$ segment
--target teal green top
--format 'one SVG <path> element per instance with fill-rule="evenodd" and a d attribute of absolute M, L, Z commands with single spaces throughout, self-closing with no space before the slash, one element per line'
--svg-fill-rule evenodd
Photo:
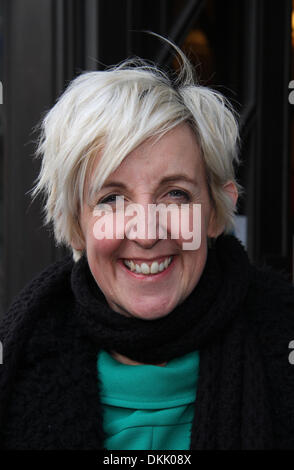
<path fill-rule="evenodd" d="M 103 425 L 106 435 L 105 448 L 111 450 L 182 450 L 189 449 L 191 428 L 194 412 L 199 364 L 199 355 L 197 351 L 169 361 L 166 366 L 162 367 L 153 365 L 126 365 L 119 362 L 105 351 L 101 351 L 98 356 L 97 366 L 101 389 L 101 400 L 104 412 L 104 420 Z"/>

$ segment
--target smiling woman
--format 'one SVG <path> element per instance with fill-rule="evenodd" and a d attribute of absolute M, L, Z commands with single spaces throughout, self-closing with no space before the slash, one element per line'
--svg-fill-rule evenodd
<path fill-rule="evenodd" d="M 127 211 L 128 203 L 140 204 L 144 212 L 148 215 L 148 204 L 171 204 L 189 201 L 189 212 L 192 217 L 193 204 L 201 204 L 202 209 L 201 226 L 201 242 L 198 250 L 183 250 L 182 245 L 184 241 L 180 235 L 177 239 L 148 238 L 148 233 L 143 236 L 97 240 L 94 234 L 95 217 L 91 206 L 85 201 L 81 211 L 80 224 L 83 235 L 83 243 L 72 242 L 75 250 L 86 251 L 88 263 L 92 274 L 104 294 L 109 305 L 118 312 L 146 319 L 159 318 L 168 314 L 191 293 L 203 272 L 207 255 L 207 237 L 217 237 L 222 230 L 214 227 L 214 211 L 210 201 L 203 162 L 194 132 L 187 123 L 183 123 L 168 132 L 157 141 L 152 138 L 148 139 L 131 152 L 105 182 L 108 193 L 115 188 L 121 187 L 118 196 L 123 196 Z M 236 203 L 237 192 L 231 183 L 224 188 Z M 103 185 L 97 195 L 98 200 L 109 201 L 109 195 L 105 196 L 106 190 Z M 158 270 L 161 263 L 164 263 L 160 273 L 150 273 L 150 268 Z M 185 178 L 177 178 L 183 169 Z M 181 191 L 181 197 L 173 195 L 177 191 Z M 167 232 L 171 233 L 171 227 L 167 226 Z M 97 156 L 98 162 L 101 157 Z"/>
<path fill-rule="evenodd" d="M 4 449 L 213 449 L 294 448 L 294 407 L 293 403 L 294 369 L 288 361 L 288 345 L 294 334 L 294 290 L 278 273 L 251 265 L 242 244 L 230 234 L 240 188 L 234 174 L 234 165 L 238 164 L 238 127 L 233 111 L 222 95 L 197 84 L 187 58 L 174 46 L 183 61 L 179 77 L 170 77 L 156 67 L 138 59 L 126 61 L 104 72 L 87 72 L 75 79 L 43 120 L 37 153 L 42 159 L 41 172 L 32 194 L 44 193 L 46 222 L 52 223 L 56 241 L 69 247 L 71 255 L 48 267 L 21 292 L 5 317 L 0 329 L 5 355 L 0 377 L 0 447 Z M 197 245 L 189 245 L 190 238 L 197 238 Z"/>

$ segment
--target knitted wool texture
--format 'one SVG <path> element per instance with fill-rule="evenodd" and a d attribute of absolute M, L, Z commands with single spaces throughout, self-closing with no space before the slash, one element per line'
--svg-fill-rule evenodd
<path fill-rule="evenodd" d="M 3 343 L 3 363 L 0 367 L 0 448 L 5 449 L 102 449 L 104 445 L 103 415 L 99 395 L 100 384 L 96 374 L 96 362 L 99 349 L 114 350 L 140 362 L 165 361 L 197 349 L 200 355 L 200 366 L 194 419 L 191 434 L 191 449 L 245 449 L 294 448 L 294 365 L 290 365 L 288 344 L 294 337 L 294 290 L 281 276 L 268 269 L 258 269 L 250 265 L 246 254 L 240 243 L 233 236 L 220 236 L 214 250 L 210 250 L 206 266 L 200 281 L 190 296 L 163 319 L 148 321 L 125 317 L 111 310 L 91 275 L 85 257 L 75 264 L 68 258 L 51 266 L 30 283 L 20 294 L 4 317 L 0 330 L 0 339 Z"/>

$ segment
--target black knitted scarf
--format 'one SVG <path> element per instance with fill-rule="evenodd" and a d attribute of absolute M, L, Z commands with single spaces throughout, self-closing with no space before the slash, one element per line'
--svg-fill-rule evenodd
<path fill-rule="evenodd" d="M 73 268 L 71 282 L 78 306 L 78 315 L 88 334 L 104 349 L 117 352 L 137 361 L 147 363 L 160 363 L 196 350 L 200 352 L 200 368 L 194 419 L 191 438 L 191 449 L 257 449 L 268 448 L 271 444 L 271 429 L 263 368 L 256 338 L 247 331 L 246 313 L 244 307 L 249 284 L 250 266 L 246 253 L 241 244 L 232 236 L 222 236 L 217 239 L 214 248 L 209 250 L 206 266 L 199 282 L 191 295 L 170 314 L 160 319 L 152 320 L 144 320 L 126 317 L 113 311 L 107 304 L 103 294 L 97 286 L 90 272 L 86 259 L 82 258 Z"/>
<path fill-rule="evenodd" d="M 75 264 L 68 259 L 51 266 L 37 277 L 18 297 L 7 314 L 0 330 L 0 339 L 5 338 L 3 363 L 0 373 L 0 448 L 11 449 L 102 449 L 105 441 L 102 407 L 99 398 L 100 383 L 97 379 L 97 354 L 101 348 L 120 353 L 134 360 L 145 363 L 161 363 L 195 350 L 199 350 L 200 362 L 194 418 L 191 435 L 191 449 L 256 449 L 273 448 L 272 428 L 268 403 L 268 388 L 265 369 L 253 317 L 256 315 L 256 295 L 252 289 L 253 269 L 241 244 L 233 236 L 220 236 L 209 253 L 206 266 L 199 282 L 189 297 L 172 312 L 163 318 L 155 320 L 143 320 L 125 317 L 110 308 L 92 276 L 85 257 Z"/>

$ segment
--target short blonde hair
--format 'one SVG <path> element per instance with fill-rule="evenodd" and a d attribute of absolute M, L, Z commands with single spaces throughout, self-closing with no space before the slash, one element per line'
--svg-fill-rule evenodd
<path fill-rule="evenodd" d="M 240 185 L 236 182 L 233 164 L 238 161 L 238 127 L 235 115 L 230 105 L 223 95 L 207 87 L 200 86 L 195 79 L 192 65 L 178 47 L 172 44 L 182 59 L 181 73 L 173 78 L 154 65 L 137 58 L 127 60 L 105 71 L 85 72 L 72 81 L 57 102 L 42 121 L 37 155 L 42 157 L 41 171 L 33 191 L 33 197 L 43 191 L 45 200 L 44 209 L 46 223 L 52 222 L 56 241 L 72 248 L 75 261 L 80 257 L 80 253 L 71 247 L 72 240 L 83 240 L 79 222 L 79 216 L 83 201 L 86 177 L 92 169 L 97 152 L 101 152 L 101 158 L 93 176 L 93 186 L 98 192 L 106 179 L 120 164 L 128 154 L 149 137 L 161 136 L 182 122 L 188 122 L 195 132 L 203 156 L 211 198 L 215 208 L 217 225 L 224 226 L 224 232 L 229 232 L 233 226 L 234 206 L 231 199 L 223 189 L 223 185 L 232 180 L 240 191 Z"/>

